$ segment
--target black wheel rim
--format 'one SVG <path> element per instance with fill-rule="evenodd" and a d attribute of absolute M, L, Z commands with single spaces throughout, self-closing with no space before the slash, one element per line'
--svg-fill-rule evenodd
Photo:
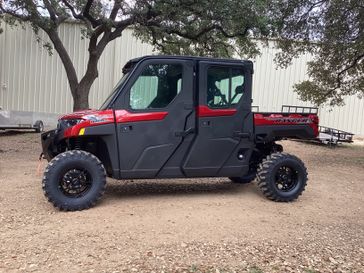
<path fill-rule="evenodd" d="M 78 198 L 83 196 L 88 192 L 92 185 L 92 179 L 90 174 L 87 170 L 79 168 L 73 168 L 64 172 L 64 173 L 61 177 L 59 183 L 59 187 L 60 189 L 66 196 L 74 198 Z"/>
<path fill-rule="evenodd" d="M 275 185 L 278 190 L 282 192 L 289 192 L 296 188 L 299 182 L 299 177 L 298 172 L 294 169 L 288 166 L 280 166 L 275 175 Z"/>

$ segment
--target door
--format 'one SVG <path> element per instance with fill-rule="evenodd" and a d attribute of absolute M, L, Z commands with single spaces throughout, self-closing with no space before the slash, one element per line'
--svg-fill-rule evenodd
<path fill-rule="evenodd" d="M 194 82 L 192 61 L 167 59 L 146 59 L 137 65 L 123 92 L 121 107 L 114 111 L 117 123 L 118 144 L 120 163 L 120 174 L 121 178 L 184 177 L 180 165 L 181 161 L 189 145 L 184 143 L 190 141 L 195 130 L 195 110 L 193 106 L 193 88 Z"/>
<path fill-rule="evenodd" d="M 229 63 L 225 62 L 221 63 L 215 62 L 200 62 L 199 67 L 199 104 L 197 113 L 198 125 L 196 138 L 183 165 L 184 171 L 188 177 L 201 176 L 241 176 L 247 173 L 249 168 L 249 161 L 253 147 L 253 116 L 251 110 L 251 94 L 252 62 L 235 62 Z"/>

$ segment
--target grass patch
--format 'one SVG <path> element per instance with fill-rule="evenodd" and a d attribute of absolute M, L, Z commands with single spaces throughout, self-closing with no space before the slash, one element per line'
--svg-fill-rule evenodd
<path fill-rule="evenodd" d="M 356 157 L 358 158 L 353 158 L 354 161 L 361 164 L 364 164 L 364 157 Z"/>
<path fill-rule="evenodd" d="M 347 163 L 351 163 L 355 165 L 364 165 L 364 157 L 345 157 L 343 158 L 346 164 Z"/>
<path fill-rule="evenodd" d="M 337 146 L 338 147 L 352 149 L 359 149 L 364 150 L 364 145 L 360 144 L 358 144 L 354 142 L 355 143 L 342 143 Z"/>
<path fill-rule="evenodd" d="M 199 271 L 198 266 L 193 264 L 193 266 L 192 264 L 189 270 L 189 272 L 194 273 Z"/>
<path fill-rule="evenodd" d="M 187 270 L 188 273 L 228 273 L 235 272 L 234 270 L 225 268 L 217 268 L 211 267 L 209 266 L 192 264 Z M 185 271 L 184 271 L 182 272 L 187 272 Z"/>
<path fill-rule="evenodd" d="M 308 273 L 319 273 L 319 272 L 312 269 L 305 269 L 305 272 Z"/>
<path fill-rule="evenodd" d="M 264 273 L 263 270 L 256 266 L 254 266 L 249 269 L 249 273 Z"/>

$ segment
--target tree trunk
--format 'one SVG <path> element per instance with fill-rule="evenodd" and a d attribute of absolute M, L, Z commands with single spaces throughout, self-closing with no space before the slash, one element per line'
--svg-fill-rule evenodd
<path fill-rule="evenodd" d="M 89 87 L 78 85 L 76 89 L 72 94 L 74 104 L 73 105 L 73 111 L 78 111 L 82 110 L 89 109 L 89 103 L 88 99 L 90 90 L 90 87 Z"/>
<path fill-rule="evenodd" d="M 93 51 L 89 54 L 89 58 L 85 75 L 82 78 L 75 89 L 71 90 L 74 101 L 73 110 L 76 111 L 82 110 L 89 109 L 89 101 L 88 99 L 91 87 L 98 76 L 98 71 L 97 67 L 99 58 L 101 54 L 99 51 L 96 55 Z"/>
<path fill-rule="evenodd" d="M 57 30 L 53 29 L 49 30 L 48 29 L 44 29 L 47 33 L 52 41 L 55 48 L 60 57 L 66 71 L 67 76 L 69 83 L 73 99 L 74 100 L 73 111 L 77 111 L 82 110 L 89 109 L 89 101 L 88 99 L 91 87 L 95 80 L 98 76 L 98 71 L 97 67 L 99 59 L 103 52 L 106 46 L 110 40 L 110 30 L 92 35 L 90 39 L 88 51 L 89 51 L 89 59 L 87 65 L 86 71 L 84 75 L 79 82 L 78 79 L 77 74 L 71 59 L 68 53 L 59 37 Z M 98 38 L 101 33 L 105 33 L 103 36 L 98 43 Z"/>
<path fill-rule="evenodd" d="M 96 58 L 90 57 L 88 65 L 88 68 L 85 74 L 77 86 L 74 90 L 70 90 L 72 91 L 72 95 L 74 100 L 73 111 L 77 111 L 82 110 L 89 109 L 89 92 L 90 94 L 91 87 L 98 76 L 97 67 L 98 58 Z"/>
<path fill-rule="evenodd" d="M 55 48 L 60 57 L 65 69 L 74 102 L 73 111 L 77 111 L 82 110 L 89 109 L 89 103 L 88 99 L 91 87 L 97 77 L 98 77 L 97 64 L 102 51 L 94 52 L 89 49 L 90 53 L 87 67 L 86 72 L 81 81 L 78 81 L 76 71 L 69 55 L 58 35 L 58 32 L 55 30 L 48 30 L 47 33 L 52 41 Z M 92 45 L 93 47 L 96 45 Z"/>

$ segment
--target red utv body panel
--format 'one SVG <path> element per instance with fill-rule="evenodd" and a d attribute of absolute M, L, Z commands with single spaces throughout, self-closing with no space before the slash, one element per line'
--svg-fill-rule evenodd
<path fill-rule="evenodd" d="M 61 116 L 59 120 L 80 120 L 78 124 L 68 128 L 64 132 L 64 138 L 66 138 L 78 136 L 81 129 L 93 126 L 99 126 L 97 125 L 107 124 L 115 122 L 113 110 L 104 110 L 100 111 L 96 110 L 87 110 L 85 111 L 79 111 Z"/>
<path fill-rule="evenodd" d="M 137 122 L 146 121 L 150 121 L 163 120 L 168 114 L 168 112 L 136 113 L 132 113 L 125 110 L 118 110 L 114 111 L 110 109 L 108 110 L 94 110 L 80 111 L 64 115 L 59 119 L 64 120 L 80 120 L 80 122 L 73 126 L 66 129 L 64 133 L 64 137 L 67 138 L 74 137 L 78 136 L 81 129 L 89 127 L 102 125 L 116 122 L 117 123 Z"/>
<path fill-rule="evenodd" d="M 301 114 L 293 113 L 295 114 L 289 113 L 254 113 L 254 126 L 288 126 L 287 129 L 291 125 L 307 125 L 312 128 L 314 133 L 314 137 L 318 136 L 319 132 L 319 119 L 317 114 Z"/>
<path fill-rule="evenodd" d="M 88 127 L 111 123 L 123 123 L 132 122 L 151 121 L 162 120 L 169 114 L 166 111 L 142 113 L 132 113 L 125 110 L 117 110 L 115 111 L 111 110 L 94 110 L 80 111 L 64 115 L 59 119 L 64 120 L 69 120 L 80 119 L 81 122 L 65 130 L 64 137 L 66 138 L 78 136 L 81 128 L 86 128 Z M 315 114 L 295 114 L 273 113 L 254 113 L 254 126 L 274 126 L 283 125 L 287 126 L 292 125 L 309 125 L 313 130 L 316 137 L 319 132 L 318 126 L 319 120 L 318 116 Z M 207 117 L 230 116 L 236 114 L 236 109 L 212 109 L 204 105 L 202 105 L 197 107 L 197 117 Z"/>

